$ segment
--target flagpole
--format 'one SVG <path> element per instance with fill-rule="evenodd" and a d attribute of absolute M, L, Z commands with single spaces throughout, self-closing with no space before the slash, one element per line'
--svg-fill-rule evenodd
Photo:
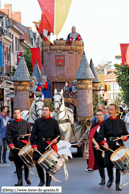
<path fill-rule="evenodd" d="M 43 36 L 42 39 L 42 67 L 43 65 L 43 57 L 44 59 L 43 54 L 44 54 L 43 51 Z M 42 33 L 43 33 L 43 32 L 42 31 Z"/>

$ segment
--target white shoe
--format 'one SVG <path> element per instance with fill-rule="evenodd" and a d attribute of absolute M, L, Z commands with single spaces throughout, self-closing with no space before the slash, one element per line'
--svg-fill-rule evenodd
<path fill-rule="evenodd" d="M 86 172 L 92 172 L 95 171 L 90 168 L 86 168 L 85 171 Z"/>

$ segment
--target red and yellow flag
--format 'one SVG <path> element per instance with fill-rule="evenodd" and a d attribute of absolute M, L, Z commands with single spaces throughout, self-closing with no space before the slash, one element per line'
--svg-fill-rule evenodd
<path fill-rule="evenodd" d="M 43 28 L 44 29 L 57 35 L 59 34 L 64 24 L 68 14 L 71 4 L 72 0 L 38 0 L 40 6 L 42 11 L 41 22 L 39 27 L 39 31 L 37 32 L 41 33 L 43 32 Z"/>

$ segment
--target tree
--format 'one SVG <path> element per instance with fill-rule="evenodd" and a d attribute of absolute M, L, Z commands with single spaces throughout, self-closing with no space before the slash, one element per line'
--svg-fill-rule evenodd
<path fill-rule="evenodd" d="M 92 98 L 93 96 L 93 114 L 95 115 L 96 112 L 98 108 L 98 102 L 99 104 L 98 95 L 94 93 L 93 92 Z"/>
<path fill-rule="evenodd" d="M 97 64 L 99 65 L 95 67 L 95 69 L 97 72 L 102 71 L 104 71 L 105 67 L 106 69 L 110 69 L 112 66 L 112 61 L 107 61 L 106 63 L 103 59 L 101 64 Z"/>
<path fill-rule="evenodd" d="M 124 103 L 128 105 L 129 107 L 129 70 L 128 63 L 127 65 L 126 63 L 124 67 L 121 63 L 120 65 L 116 64 L 114 65 L 116 69 L 117 70 L 113 73 L 115 73 L 117 77 L 116 76 L 116 80 L 121 88 L 121 95 L 123 101 L 124 99 Z"/>
<path fill-rule="evenodd" d="M 25 49 L 24 53 L 24 57 L 26 62 L 26 64 L 28 68 L 30 75 L 32 74 L 32 61 L 31 54 L 30 47 L 27 43 L 25 47 L 24 49 Z"/>

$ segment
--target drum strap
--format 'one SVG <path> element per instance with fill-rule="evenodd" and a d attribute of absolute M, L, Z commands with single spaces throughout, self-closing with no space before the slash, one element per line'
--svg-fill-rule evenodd
<path fill-rule="evenodd" d="M 71 123 L 69 119 L 65 119 L 64 120 L 60 120 L 59 119 L 58 124 L 68 123 L 66 122 Z"/>
<path fill-rule="evenodd" d="M 49 176 L 51 176 L 55 182 L 59 182 L 62 183 L 67 181 L 68 179 L 68 172 L 66 167 L 66 163 L 64 163 L 63 168 L 64 168 L 65 180 L 63 181 L 61 181 L 57 179 L 52 175 L 49 174 Z"/>
<path fill-rule="evenodd" d="M 123 175 L 125 175 L 121 173 L 120 175 L 121 185 L 123 186 L 127 186 L 129 184 L 129 180 L 127 183 L 123 184 Z"/>

